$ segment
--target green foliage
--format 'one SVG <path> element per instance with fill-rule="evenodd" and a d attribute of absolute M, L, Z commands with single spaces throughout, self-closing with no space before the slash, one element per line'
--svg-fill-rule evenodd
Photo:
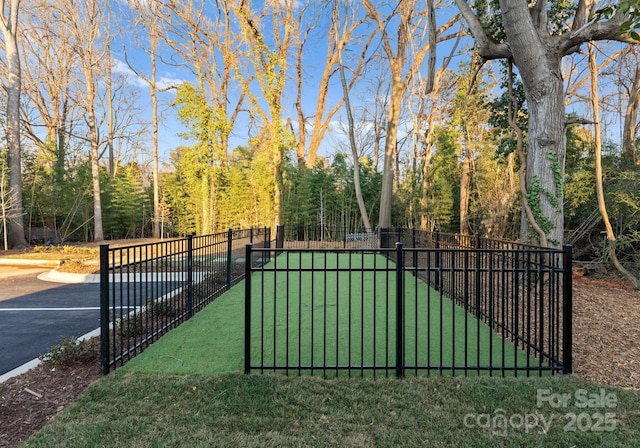
<path fill-rule="evenodd" d="M 91 178 L 91 169 L 87 160 L 81 159 L 74 164 L 64 158 L 64 151 L 46 142 L 42 147 L 35 152 L 25 151 L 23 158 L 23 208 L 25 212 L 25 224 L 33 226 L 46 226 L 57 229 L 65 240 L 87 240 L 92 231 L 92 222 L 93 208 Z"/>
<path fill-rule="evenodd" d="M 231 132 L 231 124 L 227 119 L 227 115 L 224 109 L 210 105 L 202 94 L 191 83 L 183 83 L 177 91 L 175 102 L 178 108 L 178 118 L 189 130 L 182 136 L 196 141 L 200 162 L 204 164 L 225 164 L 227 147 L 225 143 Z"/>
<path fill-rule="evenodd" d="M 177 311 L 175 305 L 171 302 L 167 300 L 160 300 L 156 301 L 149 298 L 147 300 L 147 312 L 151 314 L 149 315 L 156 316 L 173 317 L 177 315 Z"/>
<path fill-rule="evenodd" d="M 488 123 L 498 131 L 500 136 L 496 153 L 503 156 L 515 151 L 517 144 L 508 120 L 508 112 L 511 105 L 511 101 L 507 87 L 509 86 L 506 79 L 501 83 L 502 93 L 495 100 L 487 102 L 487 106 L 491 112 Z M 523 85 L 517 74 L 513 73 L 513 93 L 518 105 L 518 109 L 515 116 L 518 127 L 522 130 L 524 139 L 523 144 L 526 145 L 526 138 L 528 131 L 528 111 L 526 107 L 526 96 Z"/>
<path fill-rule="evenodd" d="M 119 322 L 116 332 L 124 338 L 130 338 L 140 336 L 146 334 L 148 325 L 146 318 L 146 313 L 142 312 L 132 312 L 122 317 Z"/>
<path fill-rule="evenodd" d="M 592 20 L 594 22 L 609 19 L 615 14 L 620 14 L 627 15 L 628 19 L 621 24 L 620 33 L 626 33 L 633 39 L 640 42 L 640 2 L 637 0 L 620 0 L 617 4 L 609 3 L 595 11 Z"/>
<path fill-rule="evenodd" d="M 355 194 L 355 188 L 353 182 L 353 166 L 344 154 L 339 153 L 334 156 L 333 162 L 328 166 L 323 166 L 322 161 L 312 169 L 306 167 L 289 164 L 285 166 L 284 175 L 284 191 L 283 222 L 302 224 L 322 222 L 329 227 L 349 227 L 354 228 L 363 226 Z M 378 216 L 379 199 L 382 176 L 376 171 L 371 159 L 363 157 L 360 161 L 360 182 L 364 201 L 370 218 Z"/>
<path fill-rule="evenodd" d="M 474 11 L 479 18 L 487 35 L 499 42 L 505 41 L 506 37 L 502 24 L 502 15 L 499 0 L 476 0 L 473 5 Z M 550 0 L 547 5 L 547 14 L 549 18 L 549 30 L 551 35 L 558 35 L 570 30 L 571 21 L 577 8 L 577 2 L 564 0 Z"/>
<path fill-rule="evenodd" d="M 105 232 L 115 238 L 128 238 L 144 236 L 145 230 L 149 225 L 153 213 L 151 200 L 142 182 L 144 175 L 137 164 L 132 163 L 123 167 L 113 179 L 108 176 L 100 180 L 104 192 L 103 197 L 104 203 L 103 210 L 105 211 L 103 220 Z"/>
<path fill-rule="evenodd" d="M 498 0 L 479 0 L 474 2 L 473 8 L 482 25 L 485 32 L 489 36 L 499 42 L 504 40 L 506 38 L 502 24 L 502 17 Z"/>
<path fill-rule="evenodd" d="M 550 200 L 554 207 L 559 208 L 559 203 L 558 201 L 563 199 L 564 193 L 564 182 L 562 170 L 557 158 L 557 154 L 552 151 L 547 152 L 547 156 L 551 162 L 551 167 L 553 174 L 556 191 L 555 195 L 551 195 Z"/>
<path fill-rule="evenodd" d="M 99 358 L 99 339 L 97 338 L 78 340 L 71 338 L 63 338 L 61 343 L 50 348 L 49 352 L 38 357 L 41 361 L 48 362 L 58 367 L 65 367 L 95 361 Z"/>
<path fill-rule="evenodd" d="M 604 227 L 600 219 L 595 188 L 595 164 L 593 146 L 590 135 L 586 134 L 580 127 L 573 131 L 573 136 L 568 139 L 568 156 L 565 187 L 565 226 L 571 236 L 574 230 L 584 228 L 585 223 L 590 224 L 584 232 L 576 234 L 571 242 L 575 247 L 575 251 L 583 258 L 594 258 L 606 262 L 608 255 L 604 238 Z M 625 158 L 617 144 L 607 141 L 604 146 L 602 159 L 605 201 L 612 226 L 618 242 L 617 249 L 619 259 L 632 264 L 640 262 L 637 255 L 640 249 L 640 192 L 637 187 L 640 183 L 640 168 L 626 162 Z"/>
<path fill-rule="evenodd" d="M 458 230 L 460 191 L 460 170 L 458 159 L 461 149 L 457 139 L 457 132 L 452 128 L 437 130 L 436 145 L 436 150 L 432 158 L 428 176 L 425 180 L 427 187 L 427 201 L 424 207 L 438 229 L 442 231 L 454 231 Z"/>
<path fill-rule="evenodd" d="M 543 194 L 551 201 L 553 197 L 548 191 L 542 188 L 539 176 L 534 176 L 531 181 L 527 193 L 527 201 L 528 203 L 534 218 L 544 233 L 547 234 L 553 229 L 553 222 L 543 214 L 541 207 L 541 198 Z M 557 208 L 558 203 L 556 199 L 555 205 Z"/>

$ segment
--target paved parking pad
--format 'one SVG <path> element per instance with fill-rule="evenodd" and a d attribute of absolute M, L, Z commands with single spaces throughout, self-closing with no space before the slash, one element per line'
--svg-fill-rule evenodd
<path fill-rule="evenodd" d="M 78 338 L 100 327 L 100 303 L 99 283 L 83 283 L 65 284 L 42 281 L 36 277 L 47 269 L 27 268 L 19 267 L 9 272 L 5 267 L 0 273 L 0 376 L 48 352 L 52 346 L 59 344 L 63 339 Z M 130 283 L 131 293 L 129 302 L 124 304 L 122 311 L 126 312 L 140 305 L 141 295 L 133 292 L 135 285 Z M 159 291 L 155 286 L 152 291 Z"/>
<path fill-rule="evenodd" d="M 34 279 L 21 279 L 31 284 L 31 291 L 13 298 L 4 298 L 0 303 L 0 375 L 9 371 L 49 351 L 50 348 L 67 338 L 77 338 L 99 327 L 99 284 L 84 284 L 64 285 L 47 283 Z"/>

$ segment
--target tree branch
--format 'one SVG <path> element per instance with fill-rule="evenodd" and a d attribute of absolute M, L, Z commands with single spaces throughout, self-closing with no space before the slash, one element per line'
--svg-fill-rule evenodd
<path fill-rule="evenodd" d="M 469 26 L 471 32 L 474 37 L 478 54 L 484 59 L 489 60 L 503 58 L 509 58 L 511 55 L 511 51 L 508 45 L 503 43 L 499 43 L 485 33 L 481 23 L 469 5 L 465 0 L 454 0 L 459 9 L 463 17 Z"/>
<path fill-rule="evenodd" d="M 546 33 L 548 24 L 547 7 L 547 0 L 539 0 L 531 9 L 530 7 L 530 12 L 533 22 L 538 30 Z"/>
<path fill-rule="evenodd" d="M 629 19 L 628 15 L 616 13 L 610 19 L 604 22 L 590 22 L 571 32 L 560 36 L 560 46 L 561 54 L 567 55 L 578 50 L 579 46 L 583 43 L 591 41 L 604 40 L 609 40 L 637 44 L 638 42 L 630 37 L 627 33 L 622 33 L 621 26 L 625 21 Z"/>
<path fill-rule="evenodd" d="M 578 30 L 584 26 L 587 21 L 591 11 L 592 7 L 592 0 L 587 1 L 583 0 L 580 0 L 578 5 L 574 16 L 574 20 L 572 26 L 572 32 Z"/>

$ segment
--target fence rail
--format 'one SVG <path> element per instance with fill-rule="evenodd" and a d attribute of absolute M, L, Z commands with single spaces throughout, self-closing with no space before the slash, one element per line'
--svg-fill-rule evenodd
<path fill-rule="evenodd" d="M 164 334 L 187 320 L 243 278 L 245 273 L 244 245 L 250 243 L 262 247 L 269 247 L 271 238 L 270 229 L 266 228 L 235 230 L 203 236 L 195 236 L 146 244 L 111 248 L 107 243 L 100 246 L 101 344 L 101 371 L 106 374 L 139 353 Z"/>
<path fill-rule="evenodd" d="M 380 231 L 380 246 L 376 249 L 314 248 L 312 240 L 307 240 L 307 248 L 293 248 L 278 244 L 275 251 L 247 246 L 247 259 L 273 259 L 269 265 L 246 264 L 245 305 L 245 372 L 275 371 L 300 374 L 308 372 L 386 375 L 429 374 L 433 372 L 457 374 L 519 374 L 572 373 L 572 309 L 571 248 L 549 249 L 505 241 L 483 239 L 477 235 L 468 236 L 394 229 Z"/>
<path fill-rule="evenodd" d="M 371 231 L 362 228 L 340 227 L 332 227 L 321 225 L 279 225 L 276 231 L 276 247 L 283 248 L 377 248 L 379 245 L 378 233 Z"/>

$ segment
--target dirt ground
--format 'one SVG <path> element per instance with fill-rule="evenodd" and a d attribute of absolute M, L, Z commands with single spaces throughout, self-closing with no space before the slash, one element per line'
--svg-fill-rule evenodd
<path fill-rule="evenodd" d="M 574 375 L 602 384 L 640 390 L 640 293 L 625 281 L 574 276 Z M 22 375 L 11 379 L 0 385 L 0 447 L 15 447 L 47 423 L 54 415 L 74 401 L 90 383 L 99 377 L 99 361 L 95 357 L 93 361 L 65 368 L 55 367 L 45 363 Z"/>

